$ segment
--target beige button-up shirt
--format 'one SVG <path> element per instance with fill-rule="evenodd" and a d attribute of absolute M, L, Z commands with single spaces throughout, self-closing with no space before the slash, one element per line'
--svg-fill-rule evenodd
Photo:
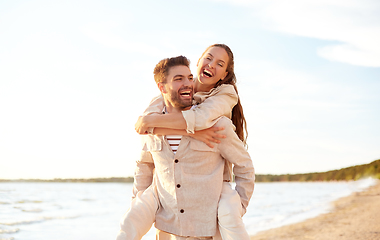
<path fill-rule="evenodd" d="M 232 109 L 238 102 L 238 96 L 233 86 L 229 84 L 224 84 L 212 89 L 208 92 L 198 92 L 193 95 L 193 104 L 198 106 L 189 110 L 181 111 L 187 125 L 187 132 L 192 133 L 196 130 L 202 130 L 213 126 L 222 115 L 231 119 Z M 144 111 L 144 115 L 162 113 L 162 109 L 164 108 L 164 102 L 163 97 L 160 95 L 154 98 L 153 98 L 148 108 Z M 232 181 L 232 164 L 226 160 L 225 164 L 224 175 L 224 181 Z M 152 133 L 154 128 L 151 128 L 148 132 Z"/>
<path fill-rule="evenodd" d="M 207 92 L 199 92 L 194 95 L 194 104 L 200 104 L 195 108 L 182 112 L 187 124 L 187 131 L 192 132 L 211 127 L 217 122 L 217 126 L 224 126 L 225 130 L 220 133 L 228 136 L 219 144 L 214 144 L 214 148 L 210 148 L 204 143 L 184 135 L 175 156 L 164 137 L 149 135 L 143 136 L 143 147 L 140 160 L 138 161 L 135 174 L 134 195 L 139 191 L 144 190 L 151 184 L 154 178 L 160 203 L 160 207 L 156 215 L 156 228 L 177 235 L 199 237 L 215 235 L 217 222 L 217 207 L 221 192 L 223 180 L 231 180 L 232 163 L 234 166 L 233 171 L 235 175 L 236 189 L 241 198 L 242 207 L 246 208 L 253 192 L 254 186 L 254 170 L 251 158 L 234 131 L 234 126 L 230 120 L 219 116 L 231 117 L 231 109 L 236 105 L 238 97 L 232 85 L 222 85 Z M 164 106 L 162 95 L 152 100 L 149 107 L 145 110 L 144 114 L 161 113 Z"/>
<path fill-rule="evenodd" d="M 134 188 L 135 193 L 145 189 L 152 183 L 153 175 L 155 179 L 160 206 L 156 215 L 156 228 L 181 236 L 194 236 L 198 237 L 215 235 L 217 222 L 217 208 L 222 188 L 224 164 L 225 160 L 234 164 L 233 170 L 235 177 L 237 191 L 241 199 L 242 206 L 246 208 L 253 192 L 254 184 L 254 170 L 251 158 L 234 131 L 234 126 L 229 118 L 222 117 L 216 125 L 226 128 L 221 132 L 228 137 L 221 140 L 220 144 L 215 144 L 214 148 L 210 148 L 202 142 L 187 136 L 183 136 L 176 154 L 173 153 L 168 143 L 163 136 L 144 135 L 143 148 L 140 159 L 137 163 Z"/>

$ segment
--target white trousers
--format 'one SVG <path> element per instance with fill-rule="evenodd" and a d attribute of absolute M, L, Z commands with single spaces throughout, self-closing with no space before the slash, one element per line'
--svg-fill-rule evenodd
<path fill-rule="evenodd" d="M 206 238 L 186 237 L 177 236 L 163 231 L 157 230 L 156 240 L 196 240 L 200 239 L 227 240 L 248 240 L 250 239 L 242 220 L 243 210 L 241 203 L 240 197 L 236 191 L 232 188 L 230 183 L 224 182 L 218 206 L 218 230 L 215 236 Z M 116 240 L 140 240 L 150 229 L 155 220 L 155 215 L 159 205 L 158 198 L 155 189 L 154 184 L 153 184 L 144 191 L 138 193 L 136 197 L 132 201 L 130 209 L 125 213 L 120 223 L 121 229 L 118 234 Z"/>

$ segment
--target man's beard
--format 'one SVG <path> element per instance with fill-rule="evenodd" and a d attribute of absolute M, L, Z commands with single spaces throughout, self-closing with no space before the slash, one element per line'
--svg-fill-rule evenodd
<path fill-rule="evenodd" d="M 182 88 L 177 91 L 170 91 L 168 94 L 169 100 L 173 107 L 180 109 L 184 109 L 188 107 L 192 106 L 192 98 L 188 99 L 189 100 L 184 100 L 180 98 L 179 90 L 180 91 L 187 89 L 191 90 L 192 93 L 193 89 L 189 87 L 184 87 L 186 88 Z"/>

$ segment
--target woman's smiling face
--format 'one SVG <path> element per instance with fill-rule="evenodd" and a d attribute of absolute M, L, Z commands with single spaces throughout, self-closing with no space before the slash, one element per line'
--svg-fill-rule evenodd
<path fill-rule="evenodd" d="M 219 80 L 223 79 L 227 76 L 228 72 L 226 71 L 228 65 L 229 59 L 228 55 L 224 48 L 218 47 L 211 47 L 206 51 L 198 61 L 197 66 L 197 74 L 196 91 L 208 91 L 212 89 Z"/>

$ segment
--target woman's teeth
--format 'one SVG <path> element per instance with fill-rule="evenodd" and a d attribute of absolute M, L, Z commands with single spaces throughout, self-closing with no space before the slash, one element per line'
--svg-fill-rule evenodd
<path fill-rule="evenodd" d="M 212 73 L 206 70 L 204 70 L 203 73 L 205 75 L 208 77 L 212 77 Z"/>

